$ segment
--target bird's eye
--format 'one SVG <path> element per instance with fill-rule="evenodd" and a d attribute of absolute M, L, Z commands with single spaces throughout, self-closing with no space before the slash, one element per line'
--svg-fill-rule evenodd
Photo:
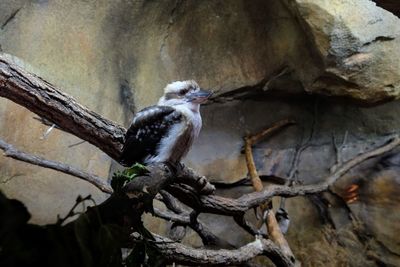
<path fill-rule="evenodd" d="M 183 96 L 184 95 L 189 91 L 186 89 L 185 90 L 181 90 L 179 93 L 179 95 Z"/>

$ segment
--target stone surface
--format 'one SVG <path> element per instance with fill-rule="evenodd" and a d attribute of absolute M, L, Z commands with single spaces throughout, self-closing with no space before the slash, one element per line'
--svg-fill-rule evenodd
<path fill-rule="evenodd" d="M 384 9 L 376 6 L 374 2 L 368 0 L 352 1 L 335 0 L 331 1 L 319 0 L 288 0 L 291 9 L 302 22 L 304 31 L 307 35 L 317 63 L 320 67 L 318 72 L 311 76 L 307 70 L 302 76 L 306 79 L 302 80 L 305 90 L 309 92 L 337 96 L 343 96 L 365 103 L 374 103 L 400 97 L 400 65 L 398 61 L 400 41 L 399 37 L 400 31 L 400 19 Z"/>
<path fill-rule="evenodd" d="M 360 107 L 334 99 L 320 98 L 320 94 L 346 97 L 364 103 L 375 103 L 396 98 L 399 92 L 398 33 L 399 19 L 368 1 L 274 0 L 194 1 L 133 1 L 14 0 L 0 2 L 0 44 L 4 52 L 19 57 L 23 66 L 45 78 L 88 107 L 110 119 L 127 126 L 134 112 L 157 101 L 165 85 L 172 80 L 196 79 L 202 87 L 215 89 L 217 97 L 203 109 L 204 129 L 184 162 L 215 181 L 233 182 L 247 175 L 242 148 L 244 135 L 256 132 L 281 119 L 292 118 L 299 122 L 255 146 L 254 151 L 257 166 L 261 174 L 288 177 L 296 149 L 301 146 L 305 148 L 300 157 L 298 179 L 306 184 L 319 181 L 328 174 L 335 161 L 332 134 L 341 143 L 347 131 L 347 139 L 342 151 L 345 160 L 382 142 L 391 135 L 400 132 L 400 108 L 398 100 L 370 108 Z M 288 241 L 305 266 L 354 266 L 399 265 L 398 220 L 399 199 L 394 192 L 398 186 L 399 171 L 395 159 L 384 164 L 377 160 L 369 162 L 342 179 L 335 189 L 338 197 L 327 196 L 332 205 L 328 209 L 336 231 L 322 219 L 314 202 L 307 198 L 295 198 L 288 200 L 286 205 L 293 222 L 289 230 Z M 98 202 L 105 198 L 95 188 L 72 177 L 11 160 L 0 156 L 1 189 L 9 196 L 22 200 L 33 214 L 33 223 L 54 223 L 57 214 L 66 214 L 78 195 L 92 194 Z M 57 130 L 52 131 L 47 139 L 40 139 L 48 127 L 33 119 L 33 114 L 9 101 L 0 98 L 0 137 L 22 149 L 96 173 L 106 179 L 116 166 L 109 158 L 92 146 L 85 143 L 70 147 L 81 140 Z M 248 242 L 251 237 L 232 224 L 231 218 L 200 214 L 215 233 L 238 245 Z M 219 194 L 236 197 L 252 191 L 252 187 L 242 187 L 230 192 L 220 189 Z M 159 232 L 166 231 L 166 225 L 146 216 L 146 223 Z M 351 196 L 347 190 L 354 184 L 359 185 L 358 200 L 345 204 Z M 349 219 L 350 212 L 362 222 L 363 231 L 359 231 Z M 191 231 L 185 242 L 200 244 Z M 248 213 L 249 220 L 254 220 L 254 214 Z M 392 214 L 384 216 L 388 209 Z"/>
<path fill-rule="evenodd" d="M 400 131 L 400 123 L 396 114 L 400 113 L 398 101 L 371 108 L 361 108 L 348 104 L 333 102 L 328 100 L 310 97 L 301 101 L 293 101 L 274 98 L 260 101 L 249 100 L 207 105 L 203 110 L 205 124 L 202 132 L 186 160 L 187 164 L 216 181 L 236 181 L 246 176 L 245 160 L 241 150 L 243 144 L 242 137 L 248 133 L 256 132 L 279 120 L 289 117 L 299 122 L 255 146 L 254 153 L 259 174 L 288 177 L 296 149 L 301 145 L 305 148 L 301 154 L 298 166 L 298 180 L 308 184 L 322 181 L 329 173 L 336 160 L 332 138 L 335 134 L 337 144 L 341 146 L 346 133 L 346 140 L 342 148 L 342 160 L 346 161 L 360 153 L 381 145 L 392 135 Z M 398 247 L 398 231 L 399 201 L 396 194 L 400 172 L 398 168 L 398 160 L 390 159 L 369 161 L 352 171 L 340 180 L 335 189 L 341 200 L 329 199 L 330 205 L 325 207 L 334 223 L 337 232 L 331 229 L 328 222 L 321 218 L 313 202 L 306 198 L 295 198 L 287 200 L 286 207 L 293 222 L 288 233 L 288 239 L 294 250 L 306 266 L 336 266 L 340 265 L 349 266 L 377 266 L 378 259 L 387 264 L 398 265 L 400 259 L 396 255 Z M 212 226 L 216 233 L 221 233 L 221 225 L 231 224 L 230 218 L 219 218 L 219 224 L 215 224 L 215 218 L 211 216 L 202 216 Z M 238 197 L 253 190 L 251 186 L 245 186 L 231 192 L 220 190 L 218 194 Z M 225 234 L 232 243 L 243 244 L 249 240 L 248 234 L 232 235 L 228 229 Z M 360 185 L 355 202 L 351 200 L 351 193 L 347 192 L 353 184 Z M 254 213 L 249 212 L 248 219 L 254 222 Z M 354 224 L 348 217 L 355 216 Z"/>

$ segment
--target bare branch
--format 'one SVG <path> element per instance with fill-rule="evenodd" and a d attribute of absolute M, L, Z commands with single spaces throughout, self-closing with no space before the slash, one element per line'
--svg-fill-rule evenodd
<path fill-rule="evenodd" d="M 237 215 L 233 217 L 235 222 L 237 223 L 237 225 L 244 229 L 244 230 L 250 234 L 250 235 L 255 236 L 259 235 L 264 237 L 265 239 L 267 236 L 258 231 L 256 227 L 250 223 L 245 219 L 244 214 L 241 215 Z"/>
<path fill-rule="evenodd" d="M 253 185 L 254 190 L 258 192 L 263 191 L 263 185 L 257 171 L 252 152 L 252 146 L 254 145 L 267 135 L 269 135 L 281 129 L 286 126 L 295 123 L 289 120 L 285 120 L 276 123 L 259 133 L 245 138 L 245 151 L 246 161 L 251 181 Z M 265 202 L 260 204 L 260 208 L 263 214 L 267 212 L 267 217 L 262 216 L 259 224 L 259 228 L 261 228 L 264 220 L 269 234 L 269 238 L 276 244 L 280 247 L 284 255 L 291 259 L 295 262 L 295 258 L 293 253 L 287 241 L 281 231 L 274 214 L 272 210 L 272 204 L 268 200 Z M 235 216 L 235 221 L 238 223 L 243 222 L 238 225 L 247 226 L 249 225 L 244 223 L 245 221 L 243 215 L 241 219 Z"/>
<path fill-rule="evenodd" d="M 165 204 L 167 208 L 178 214 L 185 213 L 185 212 L 189 213 L 190 212 L 186 211 L 174 197 L 166 191 L 164 190 L 162 190 L 159 192 L 162 197 L 160 200 L 161 201 Z"/>
<path fill-rule="evenodd" d="M 163 198 L 159 200 L 163 201 L 167 208 L 168 208 L 174 212 L 167 211 L 163 211 L 156 208 L 154 210 L 155 216 L 178 224 L 184 226 L 188 226 L 194 230 L 200 237 L 202 241 L 205 246 L 217 246 L 221 248 L 234 248 L 234 246 L 228 242 L 218 237 L 212 233 L 206 225 L 206 224 L 196 218 L 196 221 L 191 220 L 190 213 L 187 209 L 183 208 L 177 200 L 171 195 L 167 192 L 161 189 L 160 193 Z"/>
<path fill-rule="evenodd" d="M 282 129 L 284 127 L 295 124 L 296 123 L 294 120 L 288 119 L 286 119 L 275 123 L 270 127 L 258 133 L 247 137 L 247 138 L 251 145 L 253 145 L 259 142 L 261 139 L 271 135 Z"/>
<path fill-rule="evenodd" d="M 154 208 L 154 215 L 159 218 L 169 221 L 177 223 L 181 225 L 190 225 L 190 219 L 189 214 L 177 214 L 173 212 L 166 210 L 165 211 L 157 208 Z"/>
<path fill-rule="evenodd" d="M 262 255 L 268 256 L 277 266 L 293 266 L 293 263 L 280 252 L 280 251 L 271 241 L 258 239 L 240 248 L 234 250 L 218 249 L 220 250 L 199 249 L 195 249 L 179 243 L 174 242 L 167 238 L 154 234 L 155 241 L 153 243 L 163 256 L 164 256 L 168 262 L 173 262 L 188 265 L 199 265 L 208 266 L 217 265 L 224 266 L 241 264 L 246 262 L 257 256 Z"/>
<path fill-rule="evenodd" d="M 41 78 L 24 70 L 15 64 L 4 55 L 0 55 L 0 96 L 5 97 L 21 105 L 35 113 L 41 117 L 57 125 L 61 129 L 89 142 L 102 150 L 114 159 L 118 161 L 120 156 L 126 130 L 122 127 L 104 118 L 98 114 L 82 106 L 71 97 L 55 88 L 55 87 Z"/>
<path fill-rule="evenodd" d="M 226 198 L 214 195 L 206 196 L 197 196 L 194 191 L 187 187 L 173 184 L 166 189 L 185 204 L 201 212 L 205 212 L 230 216 L 235 215 L 239 215 L 244 212 L 263 203 L 268 199 L 274 196 L 294 197 L 326 191 L 332 184 L 351 169 L 368 159 L 378 156 L 390 151 L 400 145 L 400 138 L 396 136 L 385 145 L 359 155 L 348 161 L 340 167 L 332 174 L 323 179 L 324 182 L 311 185 L 298 185 L 294 186 L 278 185 L 272 185 L 260 192 L 255 192 L 244 195 L 236 199 Z"/>
<path fill-rule="evenodd" d="M 333 172 L 335 171 L 337 167 L 341 165 L 343 160 L 342 159 L 342 151 L 347 141 L 348 131 L 345 131 L 342 142 L 340 145 L 337 143 L 337 139 L 334 133 L 332 136 L 332 140 L 334 149 L 335 150 L 336 160 L 335 164 L 330 168 L 330 171 Z"/>
<path fill-rule="evenodd" d="M 114 191 L 109 184 L 105 182 L 105 180 L 93 174 L 88 173 L 73 167 L 59 162 L 49 160 L 30 154 L 21 151 L 17 149 L 11 145 L 0 139 L 0 148 L 4 151 L 4 155 L 11 158 L 22 161 L 39 166 L 55 170 L 77 177 L 90 183 L 94 185 L 102 191 L 106 193 L 110 194 Z"/>

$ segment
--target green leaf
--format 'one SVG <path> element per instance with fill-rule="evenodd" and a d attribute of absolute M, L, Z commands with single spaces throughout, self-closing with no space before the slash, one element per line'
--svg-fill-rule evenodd
<path fill-rule="evenodd" d="M 135 163 L 135 164 L 128 168 L 127 168 L 121 172 L 122 171 L 118 171 L 114 173 L 111 181 L 111 185 L 114 191 L 116 192 L 120 192 L 124 185 L 125 185 L 131 181 L 135 178 L 139 176 L 145 175 L 149 172 L 144 165 L 137 163 Z"/>

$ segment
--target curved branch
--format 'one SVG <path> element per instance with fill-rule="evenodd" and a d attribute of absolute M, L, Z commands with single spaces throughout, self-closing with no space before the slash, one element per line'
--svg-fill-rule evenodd
<path fill-rule="evenodd" d="M 3 54 L 0 54 L 0 96 L 7 98 L 17 103 L 44 118 L 54 123 L 63 130 L 72 134 L 96 146 L 114 159 L 118 161 L 121 152 L 126 130 L 120 126 L 94 112 L 89 110 L 81 105 L 71 97 L 55 88 L 55 87 L 41 78 L 24 70 L 15 64 Z"/>
<path fill-rule="evenodd" d="M 291 197 L 317 193 L 325 191 L 337 180 L 345 174 L 351 169 L 368 159 L 381 155 L 392 150 L 400 145 L 400 138 L 396 136 L 386 144 L 380 147 L 359 155 L 348 161 L 340 167 L 332 174 L 323 179 L 323 182 L 317 184 L 309 185 L 288 186 L 284 185 L 272 185 L 260 192 L 255 192 L 243 195 L 243 196 L 236 199 L 227 198 L 213 195 L 207 196 L 199 196 L 190 188 L 186 186 L 173 184 L 166 189 L 185 204 L 200 212 L 205 212 L 230 216 L 239 215 L 246 211 L 263 203 L 268 199 L 274 196 L 278 196 Z"/>
<path fill-rule="evenodd" d="M 58 162 L 49 160 L 30 154 L 21 151 L 17 149 L 13 146 L 0 139 L 0 149 L 4 150 L 4 155 L 11 158 L 22 161 L 39 166 L 59 171 L 79 178 L 88 182 L 92 184 L 104 192 L 110 194 L 114 191 L 113 190 L 110 185 L 97 175 L 91 174 L 65 164 Z"/>
<path fill-rule="evenodd" d="M 264 187 L 260 178 L 254 161 L 252 147 L 264 137 L 273 133 L 281 129 L 286 126 L 295 123 L 289 120 L 285 120 L 276 123 L 270 127 L 267 128 L 263 131 L 257 134 L 244 137 L 245 143 L 245 153 L 246 163 L 252 184 L 255 191 L 258 192 L 262 192 Z M 280 228 L 273 212 L 272 211 L 272 202 L 267 200 L 259 206 L 261 210 L 262 214 L 268 213 L 267 214 L 266 218 L 261 218 L 259 226 L 261 227 L 265 221 L 266 228 L 268 232 L 270 239 L 276 244 L 277 244 L 284 254 L 295 261 L 295 258 L 291 249 Z M 235 220 L 237 222 L 241 220 Z"/>
<path fill-rule="evenodd" d="M 204 245 L 222 248 L 234 248 L 234 246 L 225 240 L 222 239 L 212 233 L 205 224 L 200 221 L 196 223 L 192 223 L 190 219 L 190 214 L 178 214 L 168 211 L 164 211 L 154 207 L 154 215 L 159 218 L 172 222 L 176 223 L 183 226 L 187 226 L 193 229 L 201 238 Z"/>
<path fill-rule="evenodd" d="M 155 241 L 153 243 L 163 256 L 170 262 L 174 262 L 187 265 L 201 265 L 205 266 L 216 265 L 225 266 L 242 264 L 260 255 L 264 255 L 268 257 L 278 266 L 293 266 L 293 263 L 288 258 L 284 256 L 276 245 L 272 241 L 263 239 L 258 239 L 244 246 L 234 250 L 218 249 L 220 250 L 199 249 L 195 249 L 179 243 L 174 242 L 167 238 L 154 234 Z"/>

